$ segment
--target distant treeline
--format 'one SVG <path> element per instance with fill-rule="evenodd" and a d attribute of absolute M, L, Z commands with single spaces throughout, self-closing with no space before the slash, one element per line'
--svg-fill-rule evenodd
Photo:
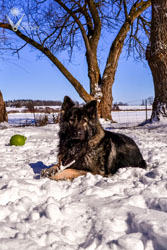
<path fill-rule="evenodd" d="M 30 105 L 35 106 L 61 106 L 62 102 L 60 101 L 44 100 L 37 100 L 25 99 L 22 99 L 18 100 L 11 100 L 4 102 L 6 103 L 6 107 L 19 107 L 17 108 L 25 106 L 26 107 Z"/>
<path fill-rule="evenodd" d="M 6 107 L 17 107 L 15 108 L 25 107 L 30 108 L 28 107 L 43 106 L 61 106 L 62 104 L 62 102 L 61 101 L 45 100 L 38 100 L 24 99 L 20 99 L 18 100 L 13 100 L 5 101 Z M 75 104 L 77 106 L 79 106 L 79 102 L 76 101 Z"/>

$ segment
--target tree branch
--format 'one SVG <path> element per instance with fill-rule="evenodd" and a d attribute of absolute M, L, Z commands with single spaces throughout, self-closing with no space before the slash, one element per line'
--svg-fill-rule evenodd
<path fill-rule="evenodd" d="M 60 0 L 53 0 L 56 2 L 66 11 L 69 13 L 76 22 L 78 25 L 82 34 L 86 49 L 89 52 L 87 53 L 91 53 L 91 51 L 89 41 L 85 30 L 82 24 L 78 18 L 71 9 L 70 9 Z"/>
<path fill-rule="evenodd" d="M 14 52 L 14 54 L 17 53 L 19 59 L 20 55 L 19 57 L 19 51 L 23 49 L 27 44 L 27 42 L 19 48 L 15 50 L 17 51 Z"/>
<path fill-rule="evenodd" d="M 97 46 L 97 42 L 99 41 L 101 30 L 101 22 L 98 11 L 97 10 L 96 4 L 95 4 L 94 0 L 88 0 L 88 3 L 89 9 L 91 13 L 93 19 L 94 25 L 94 29 L 93 34 L 92 41 L 95 41 L 96 42 L 96 46 Z"/>
<path fill-rule="evenodd" d="M 145 10 L 150 6 L 151 6 L 151 0 L 146 0 L 148 1 L 143 2 L 145 1 L 140 1 L 142 2 L 138 3 L 137 4 L 138 0 L 135 5 L 133 5 L 131 9 L 129 14 L 131 22 L 132 22 Z"/>
<path fill-rule="evenodd" d="M 80 10 L 82 14 L 83 14 L 85 18 L 88 31 L 88 34 L 87 35 L 89 40 L 89 36 L 92 34 L 93 30 L 93 25 L 91 17 L 88 12 L 86 8 L 86 5 L 84 5 L 82 9 L 81 7 L 81 10 Z"/>
<path fill-rule="evenodd" d="M 34 40 L 28 37 L 22 33 L 18 30 L 15 33 L 13 30 L 10 24 L 2 23 L 0 23 L 0 27 L 3 28 L 7 29 L 13 32 L 20 38 L 40 51 L 48 57 L 53 63 L 69 81 L 77 91 L 82 99 L 83 99 L 87 102 L 92 100 L 93 99 L 86 91 L 78 80 L 68 71 L 65 67 L 51 52 L 51 51 L 40 44 L 38 43 Z"/>
<path fill-rule="evenodd" d="M 62 27 L 61 27 L 56 39 L 56 42 L 58 40 L 61 34 L 63 29 L 65 26 L 65 25 L 68 21 L 70 17 L 69 14 L 65 19 L 64 23 L 63 23 Z M 45 43 L 45 42 L 56 33 L 57 29 L 55 27 L 55 29 L 50 35 L 46 35 L 48 36 L 43 40 L 42 45 L 43 47 Z"/>
<path fill-rule="evenodd" d="M 125 15 L 125 19 L 128 19 L 128 15 L 127 6 L 126 0 L 123 0 L 124 10 Z"/>
<path fill-rule="evenodd" d="M 151 23 L 146 20 L 145 19 L 145 18 L 141 16 L 137 17 L 139 18 L 140 21 L 141 19 L 142 26 L 145 32 L 147 37 L 148 37 L 149 40 L 150 37 L 150 33 L 148 29 L 149 29 L 150 26 L 151 28 Z"/>
<path fill-rule="evenodd" d="M 139 3 L 137 3 L 138 1 L 133 5 L 128 16 L 128 19 L 124 22 L 110 48 L 110 50 L 106 65 L 103 76 L 104 79 L 104 76 L 108 75 L 112 68 L 115 68 L 118 62 L 118 59 L 122 50 L 123 46 L 126 36 L 130 29 L 130 27 L 138 16 L 151 5 L 151 0 L 146 1 L 144 2 L 143 0 Z"/>

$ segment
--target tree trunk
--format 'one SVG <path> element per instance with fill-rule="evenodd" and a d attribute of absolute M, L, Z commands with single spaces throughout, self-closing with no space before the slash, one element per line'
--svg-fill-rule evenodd
<path fill-rule="evenodd" d="M 146 54 L 146 58 L 150 67 L 152 73 L 154 84 L 155 93 L 155 97 L 153 105 L 153 109 L 151 119 L 151 121 L 159 121 L 163 119 L 167 119 L 167 13 L 167 0 L 152 0 L 152 13 L 151 32 L 150 43 L 147 48 Z"/>
<path fill-rule="evenodd" d="M 115 76 L 118 65 L 119 58 L 123 48 L 124 42 L 126 38 L 127 34 L 130 29 L 130 22 L 126 21 L 121 28 L 110 49 L 110 50 L 106 65 L 103 75 L 102 82 L 102 86 L 101 90 L 102 94 L 101 101 L 99 107 L 100 117 L 105 119 L 109 119 L 112 120 L 112 114 L 111 116 L 112 107 L 112 103 L 113 99 L 112 94 L 112 88 L 115 78 Z"/>
<path fill-rule="evenodd" d="M 111 82 L 108 82 L 108 84 L 103 85 L 102 92 L 102 96 L 101 100 L 99 104 L 99 116 L 102 118 L 113 121 L 112 118 L 111 112 L 112 110 L 112 104 L 113 100 L 112 95 L 112 86 Z"/>
<path fill-rule="evenodd" d="M 8 118 L 6 110 L 5 103 L 3 99 L 3 97 L 1 91 L 0 92 L 0 122 L 5 122 L 6 121 L 7 123 L 8 119 Z"/>

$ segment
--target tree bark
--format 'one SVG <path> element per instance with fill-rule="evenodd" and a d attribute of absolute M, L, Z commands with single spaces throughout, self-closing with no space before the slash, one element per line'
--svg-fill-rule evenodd
<path fill-rule="evenodd" d="M 147 48 L 146 54 L 146 58 L 150 67 L 152 73 L 154 85 L 155 92 L 155 96 L 153 105 L 153 109 L 151 117 L 151 122 L 155 121 L 159 121 L 163 119 L 167 119 L 167 13 L 167 0 L 152 0 L 152 13 L 151 30 L 150 43 Z"/>
<path fill-rule="evenodd" d="M 111 81 L 109 80 L 105 82 L 107 83 L 103 85 L 102 90 L 102 95 L 101 102 L 100 102 L 98 107 L 98 111 L 100 118 L 102 118 L 113 121 L 112 119 L 112 115 L 111 115 L 113 99 L 112 94 L 112 86 L 114 81 Z"/>
<path fill-rule="evenodd" d="M 0 122 L 8 122 L 8 116 L 6 110 L 5 103 L 3 99 L 2 93 L 0 90 Z"/>
<path fill-rule="evenodd" d="M 109 119 L 112 120 L 111 112 L 112 108 L 113 97 L 112 96 L 112 88 L 115 78 L 115 76 L 118 65 L 119 58 L 122 51 L 127 34 L 129 32 L 130 28 L 130 22 L 128 19 L 123 25 L 120 30 L 111 47 L 110 50 L 106 65 L 103 75 L 102 82 L 102 89 L 101 87 L 102 94 L 101 101 L 99 107 L 99 113 L 101 118 Z"/>

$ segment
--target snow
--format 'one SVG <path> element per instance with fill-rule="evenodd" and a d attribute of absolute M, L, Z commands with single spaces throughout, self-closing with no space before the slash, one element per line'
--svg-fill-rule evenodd
<path fill-rule="evenodd" d="M 146 108 L 143 106 L 120 106 L 120 109 L 124 110 L 122 111 L 113 111 L 112 114 L 113 120 L 119 123 L 139 123 L 143 122 L 146 118 L 146 111 L 142 109 Z M 25 125 L 34 124 L 34 115 L 36 119 L 40 119 L 40 117 L 46 115 L 44 114 L 46 113 L 34 113 L 36 114 L 30 113 L 26 113 L 20 112 L 20 109 L 16 109 L 17 113 L 10 113 L 8 114 L 9 124 L 12 125 Z M 46 114 L 50 122 L 53 123 L 53 114 Z M 152 111 L 148 109 L 147 114 L 147 115 L 148 120 L 151 116 Z M 101 93 L 99 92 L 97 92 L 97 95 Z M 56 113 L 55 116 L 57 115 Z"/>
<path fill-rule="evenodd" d="M 146 108 L 146 106 L 142 105 L 118 105 L 121 111 L 122 110 L 145 110 Z M 147 109 L 152 110 L 152 106 L 150 104 L 149 106 L 148 104 Z"/>
<path fill-rule="evenodd" d="M 103 96 L 103 94 L 101 90 L 101 87 L 98 86 L 98 83 L 95 83 L 95 97 L 94 95 L 95 99 L 98 99 L 96 100 L 100 101 L 99 98 Z"/>
<path fill-rule="evenodd" d="M 167 149 L 166 137 L 167 131 L 167 124 L 163 123 L 148 124 L 143 127 L 130 128 L 120 129 L 118 124 L 112 124 L 103 121 L 103 126 L 109 130 L 126 134 L 134 139 L 138 145 L 148 166 L 146 170 L 135 168 L 124 168 L 112 177 L 106 178 L 98 175 L 94 176 L 90 174 L 77 178 L 72 181 L 60 181 L 58 182 L 47 179 L 40 179 L 39 173 L 41 169 L 48 167 L 57 162 L 58 129 L 58 125 L 48 125 L 40 128 L 32 127 L 14 127 L 4 124 L 8 128 L 4 129 L 1 125 L 0 134 L 0 213 L 0 250 L 14 250 L 18 249 L 29 250 L 96 250 L 163 250 L 167 249 L 167 163 L 166 159 Z M 27 137 L 26 144 L 21 147 L 9 146 L 10 137 L 15 134 L 21 134 Z"/>
<path fill-rule="evenodd" d="M 133 122 L 134 123 L 140 123 L 144 121 L 145 119 L 146 121 L 146 111 L 140 110 L 142 111 L 116 111 L 112 112 L 112 116 L 113 120 L 119 123 L 129 123 L 129 124 Z M 152 111 L 148 110 L 150 111 L 147 111 L 147 118 L 149 119 L 151 116 Z"/>
<path fill-rule="evenodd" d="M 164 104 L 158 103 L 157 108 L 157 110 L 153 112 L 152 118 L 153 119 L 151 120 L 155 122 L 160 120 L 161 121 L 166 121 L 167 113 L 167 106 L 164 102 Z"/>
<path fill-rule="evenodd" d="M 49 114 L 45 113 L 32 113 L 26 112 L 28 113 L 12 113 L 8 114 L 8 121 L 9 119 L 8 123 L 11 125 L 27 125 L 27 126 L 31 124 L 31 125 L 35 123 L 34 119 L 36 120 L 40 119 L 39 120 L 46 115 L 47 116 L 49 121 L 51 122 L 49 123 L 53 123 L 53 115 L 56 117 L 57 117 L 57 114 L 53 114 L 54 113 Z"/>

